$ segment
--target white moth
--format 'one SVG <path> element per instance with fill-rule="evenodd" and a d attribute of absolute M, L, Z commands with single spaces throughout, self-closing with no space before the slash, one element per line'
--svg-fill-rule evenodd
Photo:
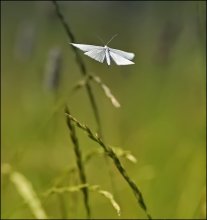
<path fill-rule="evenodd" d="M 111 63 L 111 59 L 118 65 L 128 65 L 133 64 L 135 63 L 131 61 L 134 57 L 135 56 L 134 53 L 131 53 L 120 50 L 109 48 L 107 45 L 116 35 L 112 37 L 112 38 L 104 47 L 102 46 L 98 46 L 83 44 L 79 44 L 71 43 L 73 46 L 78 48 L 83 51 L 84 51 L 84 54 L 102 63 L 103 63 L 106 58 L 106 61 L 109 66 Z"/>

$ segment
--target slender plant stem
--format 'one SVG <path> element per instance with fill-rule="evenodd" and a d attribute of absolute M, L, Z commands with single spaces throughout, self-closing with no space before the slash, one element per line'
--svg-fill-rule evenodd
<path fill-rule="evenodd" d="M 87 93 L 89 97 L 90 102 L 94 115 L 97 124 L 97 128 L 99 136 L 100 137 L 104 138 L 103 137 L 101 122 L 99 113 L 97 105 L 95 99 L 89 80 L 87 80 L 85 85 Z M 71 43 L 72 42 L 76 42 L 76 39 L 72 31 L 71 32 L 71 28 L 69 25 L 66 21 L 61 11 L 57 2 L 57 1 L 54 0 L 52 1 L 55 7 L 57 15 Z M 71 46 L 71 47 L 75 54 L 77 63 L 79 67 L 80 71 L 80 72 L 84 77 L 89 76 L 85 65 L 80 55 L 75 47 Z M 105 160 L 107 165 L 109 169 L 109 174 L 111 182 L 112 189 L 115 193 L 115 188 L 113 178 L 113 173 L 109 165 L 109 162 L 107 157 L 105 157 Z"/>
<path fill-rule="evenodd" d="M 68 119 L 67 123 L 71 133 L 71 139 L 73 143 L 74 147 L 74 150 L 76 155 L 77 165 L 79 169 L 79 173 L 82 184 L 86 183 L 86 177 L 82 163 L 81 152 L 80 150 L 78 141 L 76 137 L 74 125 L 73 127 L 71 123 Z M 87 82 L 85 87 L 92 107 L 97 125 L 97 129 L 101 137 L 102 131 L 101 127 L 100 118 L 97 105 L 95 101 L 95 98 L 93 94 L 92 89 L 89 82 Z M 57 2 L 57 1 L 52 0 L 54 1 L 52 1 L 55 7 L 56 11 L 56 13 L 68 37 L 71 42 L 76 42 L 76 39 L 64 17 L 60 10 L 59 6 Z M 81 57 L 78 52 L 75 48 L 71 46 L 76 56 L 76 60 L 79 67 L 80 68 L 80 72 L 83 76 L 87 76 L 87 72 L 85 64 L 83 62 Z M 83 192 L 85 208 L 86 208 L 87 215 L 90 219 L 90 210 L 88 200 L 88 190 L 87 188 L 83 188 Z M 65 109 L 67 112 L 67 107 Z"/>
<path fill-rule="evenodd" d="M 147 207 L 145 203 L 141 192 L 138 187 L 132 179 L 130 178 L 125 169 L 121 163 L 119 159 L 112 149 L 112 148 L 106 145 L 103 141 L 98 135 L 93 133 L 89 127 L 81 123 L 75 118 L 71 115 L 70 114 L 66 114 L 68 118 L 70 118 L 76 125 L 78 127 L 85 131 L 88 134 L 89 138 L 96 142 L 102 147 L 106 154 L 107 155 L 111 158 L 114 163 L 114 164 L 122 176 L 126 181 L 134 193 L 139 205 L 145 212 L 148 218 L 148 219 L 152 219 L 149 213 L 148 212 Z"/>
<path fill-rule="evenodd" d="M 78 167 L 80 179 L 82 184 L 86 184 L 87 182 L 84 167 L 82 159 L 82 157 L 79 145 L 78 138 L 77 139 L 75 128 L 72 121 L 68 116 L 67 119 L 67 125 L 70 131 L 70 136 L 74 146 L 74 151 L 76 155 L 76 162 Z M 84 202 L 87 213 L 87 217 L 90 218 L 91 214 L 89 205 L 88 190 L 87 188 L 82 188 L 82 190 L 84 198 Z M 69 111 L 66 105 L 65 107 L 65 114 L 69 114 Z"/>
<path fill-rule="evenodd" d="M 93 94 L 92 89 L 89 82 L 86 82 L 86 86 L 87 93 L 89 97 L 90 102 L 93 110 L 95 119 L 96 119 L 98 132 L 101 137 L 102 135 L 102 131 L 100 119 L 98 108 L 96 103 L 95 98 Z M 63 15 L 60 10 L 59 6 L 57 2 L 57 1 L 52 0 L 54 1 L 52 1 L 55 7 L 57 15 L 68 37 L 71 42 L 76 42 L 75 36 L 74 35 L 71 30 L 71 28 L 65 20 L 64 16 Z M 73 50 L 76 56 L 76 60 L 78 65 L 80 69 L 80 73 L 84 76 L 86 76 L 88 75 L 85 64 L 84 63 L 81 57 L 76 48 L 71 45 L 71 47 Z"/>

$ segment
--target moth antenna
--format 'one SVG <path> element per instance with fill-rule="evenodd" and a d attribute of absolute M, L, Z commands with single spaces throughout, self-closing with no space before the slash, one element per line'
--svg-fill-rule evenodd
<path fill-rule="evenodd" d="M 119 34 L 115 34 L 107 43 L 106 45 L 107 45 Z"/>

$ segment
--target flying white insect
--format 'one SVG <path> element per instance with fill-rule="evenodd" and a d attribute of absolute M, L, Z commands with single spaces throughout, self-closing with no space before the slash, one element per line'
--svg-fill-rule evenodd
<path fill-rule="evenodd" d="M 117 35 L 114 35 L 110 40 L 104 47 L 102 46 L 98 46 L 83 44 L 79 44 L 71 43 L 73 46 L 78 48 L 83 51 L 84 51 L 84 54 L 102 63 L 103 63 L 106 58 L 106 61 L 109 66 L 111 63 L 111 59 L 118 65 L 130 65 L 135 63 L 131 61 L 134 57 L 135 55 L 134 53 L 126 52 L 121 50 L 113 49 L 107 46 L 110 41 Z"/>

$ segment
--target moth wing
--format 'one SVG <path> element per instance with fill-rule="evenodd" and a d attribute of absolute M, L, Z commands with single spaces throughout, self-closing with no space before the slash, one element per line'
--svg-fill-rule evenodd
<path fill-rule="evenodd" d="M 69 43 L 71 44 L 75 47 L 85 52 L 87 52 L 91 50 L 99 49 L 103 49 L 103 47 L 99 46 L 89 45 L 85 44 L 81 44 Z"/>
<path fill-rule="evenodd" d="M 104 62 L 105 57 L 106 53 L 105 55 L 105 49 L 103 47 L 99 47 L 102 49 L 97 48 L 99 49 L 94 49 L 84 53 L 86 55 L 102 63 Z"/>
<path fill-rule="evenodd" d="M 119 55 L 125 58 L 125 59 L 132 60 L 134 58 L 135 54 L 134 53 L 126 52 L 124 51 L 111 48 L 110 49 L 109 47 L 110 51 L 114 52 L 114 53 Z"/>
<path fill-rule="evenodd" d="M 112 51 L 111 50 L 110 48 L 109 53 L 110 55 L 114 61 L 117 65 L 130 65 L 135 63 L 131 61 L 116 53 Z"/>

